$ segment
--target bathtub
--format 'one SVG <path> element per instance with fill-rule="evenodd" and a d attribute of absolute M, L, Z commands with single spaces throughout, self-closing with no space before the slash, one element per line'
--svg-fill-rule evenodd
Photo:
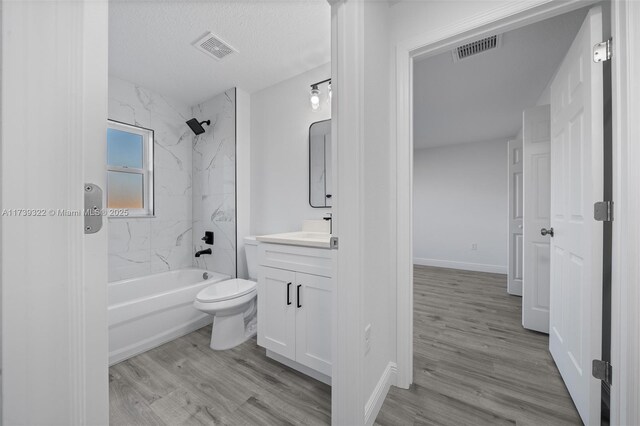
<path fill-rule="evenodd" d="M 230 276 L 199 269 L 183 269 L 109 283 L 108 288 L 109 359 L 109 364 L 112 365 L 203 327 L 212 321 L 211 317 L 193 308 L 193 303 L 198 292 L 209 285 L 230 278 Z"/>

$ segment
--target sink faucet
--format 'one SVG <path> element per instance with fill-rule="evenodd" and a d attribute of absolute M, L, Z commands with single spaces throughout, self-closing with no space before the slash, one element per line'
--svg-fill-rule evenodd
<path fill-rule="evenodd" d="M 206 254 L 211 255 L 212 253 L 211 247 L 207 249 L 198 251 L 195 253 L 195 257 L 197 258 L 204 254 Z"/>
<path fill-rule="evenodd" d="M 330 227 L 330 232 L 328 233 L 332 234 L 332 213 L 330 212 L 325 214 L 327 215 L 322 220 L 329 221 Z"/>

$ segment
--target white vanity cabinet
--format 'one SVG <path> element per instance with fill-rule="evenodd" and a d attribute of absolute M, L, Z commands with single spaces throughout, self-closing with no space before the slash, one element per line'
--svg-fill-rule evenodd
<path fill-rule="evenodd" d="M 267 349 L 267 355 L 293 368 L 324 381 L 328 381 L 331 374 L 331 327 L 332 317 L 331 274 L 333 266 L 333 252 L 327 249 L 264 243 L 259 243 L 258 248 L 258 344 Z"/>

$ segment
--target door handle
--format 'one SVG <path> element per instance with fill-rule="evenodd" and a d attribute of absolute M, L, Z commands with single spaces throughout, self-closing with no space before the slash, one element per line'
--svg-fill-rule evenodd
<path fill-rule="evenodd" d="M 554 230 L 552 227 L 547 230 L 546 228 L 542 228 L 540 232 L 542 236 L 550 235 L 548 236 L 553 237 L 554 237 Z"/>
<path fill-rule="evenodd" d="M 290 288 L 292 284 L 290 281 L 288 284 L 287 282 L 287 305 L 291 305 L 290 294 Z"/>
<path fill-rule="evenodd" d="M 297 308 L 301 308 L 302 306 L 300 302 L 300 290 L 301 286 L 299 283 L 297 286 Z"/>

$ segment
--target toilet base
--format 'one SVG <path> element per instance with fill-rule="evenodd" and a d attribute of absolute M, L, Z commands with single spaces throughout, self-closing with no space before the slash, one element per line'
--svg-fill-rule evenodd
<path fill-rule="evenodd" d="M 242 296 L 220 301 L 210 302 L 202 302 L 196 298 L 193 305 L 195 309 L 213 316 L 212 333 L 210 344 L 210 348 L 214 350 L 227 350 L 243 343 L 250 338 L 256 335 L 257 306 L 256 299 L 256 291 L 254 288 L 253 291 Z"/>
<path fill-rule="evenodd" d="M 214 350 L 225 350 L 230 349 L 243 343 L 254 336 L 256 331 L 248 332 L 245 329 L 245 324 L 244 313 L 239 313 L 239 314 L 227 316 L 214 316 L 211 339 L 210 344 L 210 348 Z"/>

